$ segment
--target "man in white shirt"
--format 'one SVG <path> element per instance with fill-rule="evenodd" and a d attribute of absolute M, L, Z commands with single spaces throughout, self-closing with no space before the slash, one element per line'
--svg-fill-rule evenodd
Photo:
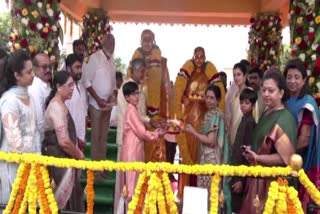
<path fill-rule="evenodd" d="M 110 105 L 114 100 L 117 92 L 116 89 L 115 64 L 112 55 L 114 51 L 115 41 L 113 34 L 105 34 L 102 49 L 91 55 L 89 61 L 83 65 L 83 82 L 85 87 L 89 93 L 89 114 L 91 121 L 92 135 L 91 144 L 91 156 L 92 160 L 106 160 L 107 140 L 110 117 L 112 106 Z M 106 173 L 101 173 L 101 177 L 106 177 Z"/>
<path fill-rule="evenodd" d="M 71 99 L 67 100 L 65 103 L 74 121 L 78 140 L 79 147 L 82 151 L 84 149 L 86 142 L 86 125 L 87 107 L 88 109 L 87 102 L 87 94 L 86 90 L 83 85 L 84 84 L 80 81 L 82 74 L 82 58 L 75 54 L 71 54 L 67 56 L 65 63 L 67 71 L 70 73 L 73 78 L 75 85 Z"/>
<path fill-rule="evenodd" d="M 34 57 L 33 64 L 35 75 L 31 86 L 29 86 L 28 91 L 34 102 L 36 110 L 37 121 L 37 125 L 40 133 L 40 142 L 42 142 L 44 138 L 44 116 L 46 100 L 49 95 L 51 91 L 50 80 L 51 82 L 52 76 L 52 71 L 49 56 L 43 53 L 39 53 Z"/>

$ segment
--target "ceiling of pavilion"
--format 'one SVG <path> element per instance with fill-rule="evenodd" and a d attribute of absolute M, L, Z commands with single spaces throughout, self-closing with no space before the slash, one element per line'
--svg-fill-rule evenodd
<path fill-rule="evenodd" d="M 250 25 L 249 20 L 251 16 L 259 12 L 268 12 L 279 11 L 282 17 L 283 23 L 287 24 L 287 15 L 289 8 L 289 0 L 62 0 L 60 4 L 61 9 L 75 19 L 81 21 L 83 16 L 88 8 L 102 8 L 109 13 L 108 14 L 113 22 L 142 23 L 181 24 L 230 25 Z"/>

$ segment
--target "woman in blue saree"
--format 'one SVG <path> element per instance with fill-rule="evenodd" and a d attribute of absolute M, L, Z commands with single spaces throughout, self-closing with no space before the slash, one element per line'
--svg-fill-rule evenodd
<path fill-rule="evenodd" d="M 306 172 L 310 180 L 315 184 L 318 189 L 320 188 L 320 183 L 319 179 L 320 173 L 319 127 L 319 109 L 313 97 L 307 94 L 307 87 L 308 85 L 306 68 L 301 60 L 297 59 L 288 61 L 284 71 L 290 94 L 290 98 L 286 104 L 287 107 L 293 115 L 298 126 L 297 143 L 297 153 L 303 157 L 303 168 Z M 307 204 L 311 202 L 310 197 L 303 186 L 300 186 L 299 195 L 304 210 L 306 213 Z"/>

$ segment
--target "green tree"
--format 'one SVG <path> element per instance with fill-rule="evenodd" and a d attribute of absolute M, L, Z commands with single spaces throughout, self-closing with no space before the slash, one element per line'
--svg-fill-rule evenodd
<path fill-rule="evenodd" d="M 117 57 L 115 59 L 116 71 L 119 71 L 125 74 L 127 69 L 127 65 L 124 63 L 123 63 L 121 58 Z"/>
<path fill-rule="evenodd" d="M 8 46 L 10 31 L 10 13 L 0 13 L 0 48 L 4 48 L 4 49 L 8 50 Z"/>

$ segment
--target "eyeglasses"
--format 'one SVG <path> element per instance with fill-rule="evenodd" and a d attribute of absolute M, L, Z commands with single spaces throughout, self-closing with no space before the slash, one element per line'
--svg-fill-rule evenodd
<path fill-rule="evenodd" d="M 39 67 L 45 70 L 48 69 L 52 69 L 52 65 L 36 65 L 34 66 Z"/>

